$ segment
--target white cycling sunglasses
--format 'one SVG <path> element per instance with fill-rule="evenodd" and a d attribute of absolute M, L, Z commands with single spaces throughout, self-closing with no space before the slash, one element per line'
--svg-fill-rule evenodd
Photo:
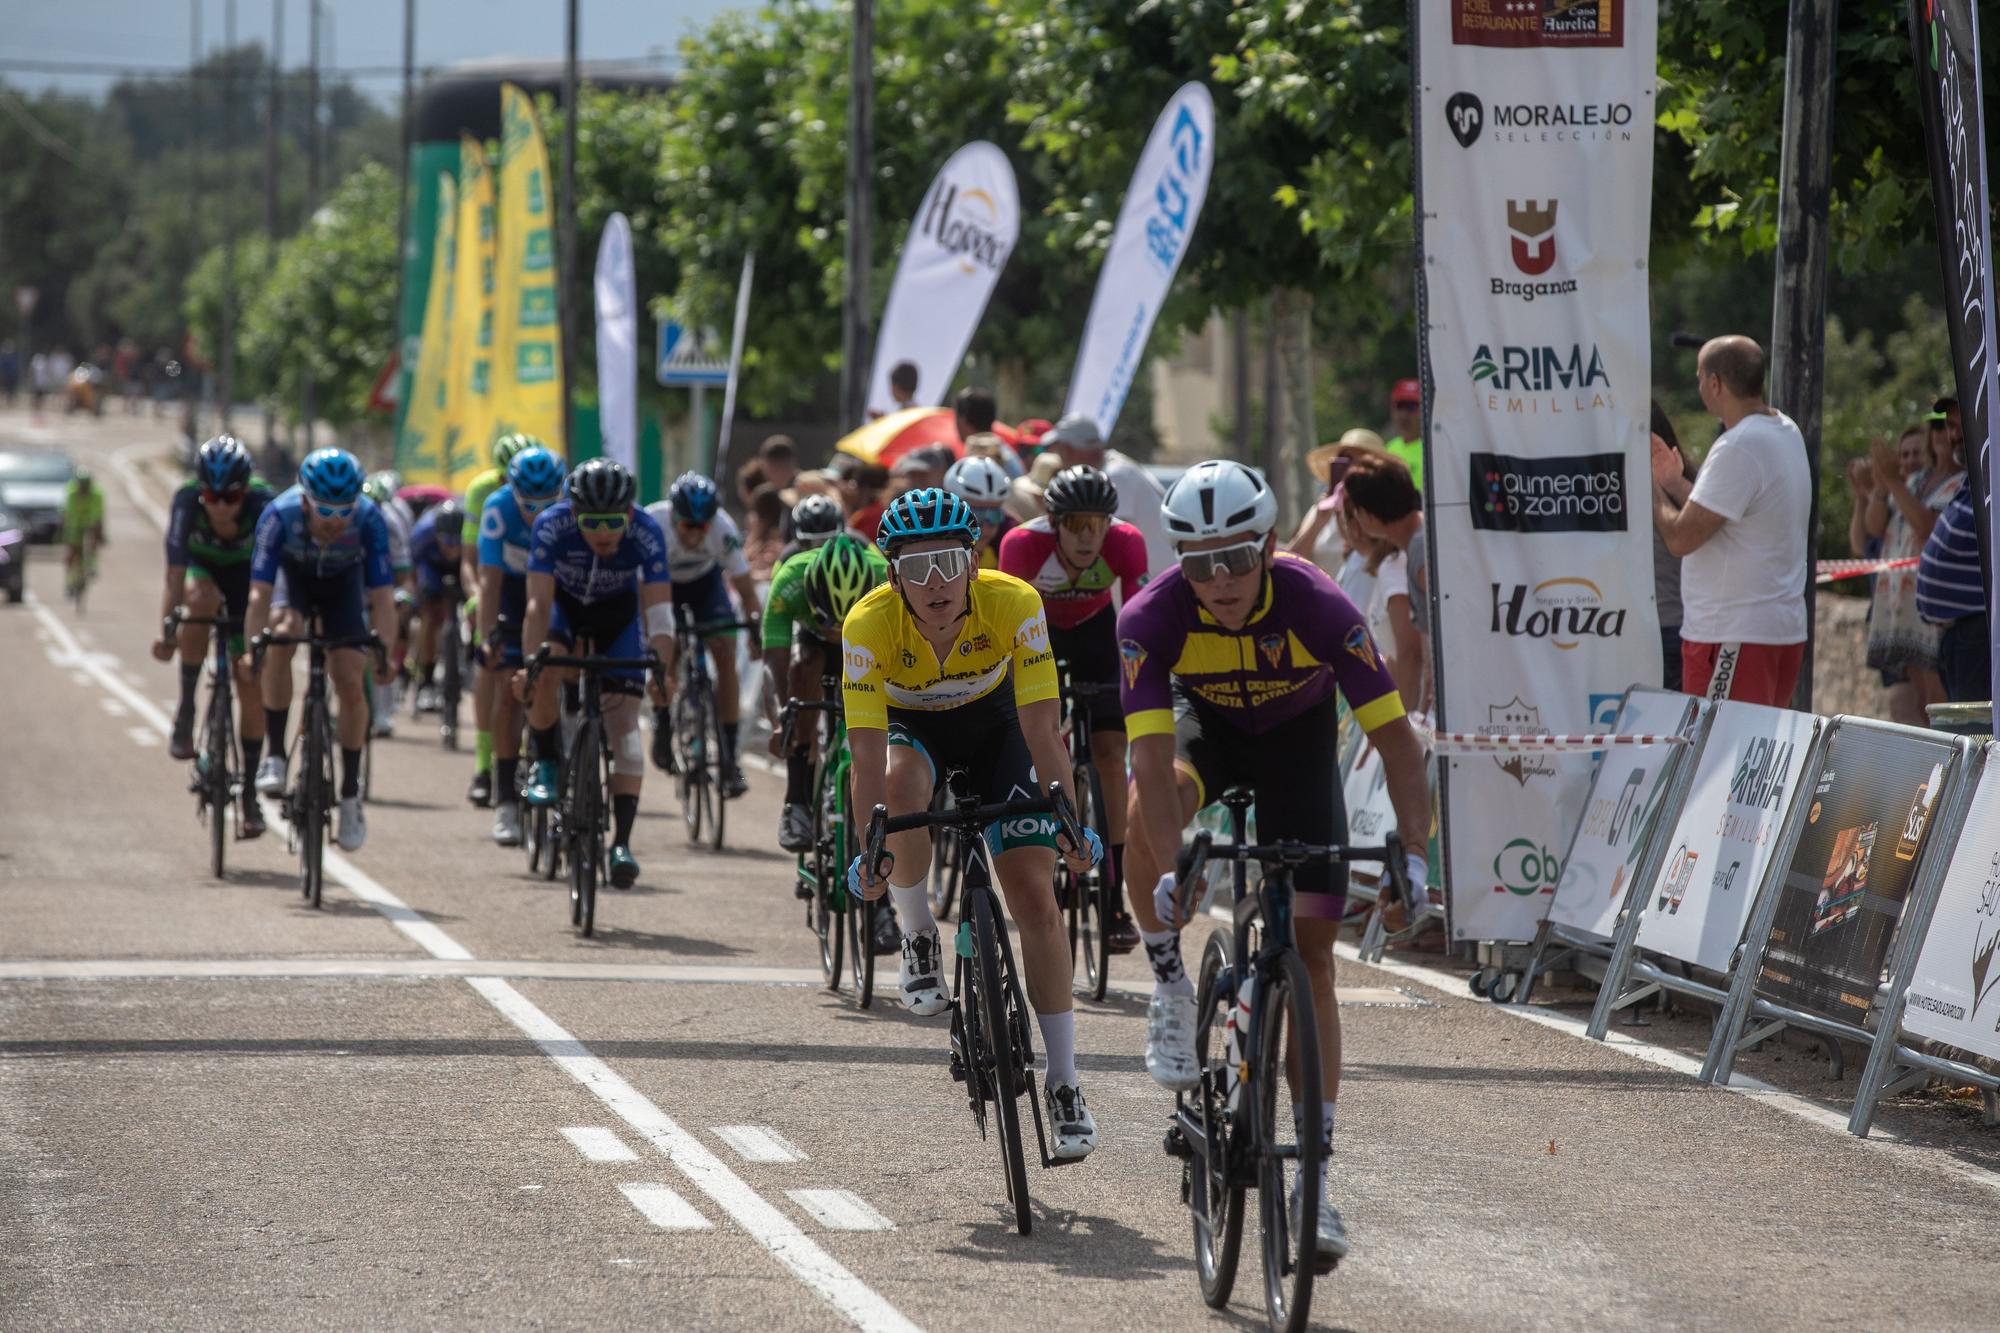
<path fill-rule="evenodd" d="M 963 547 L 948 547 L 932 551 L 899 555 L 894 560 L 896 571 L 901 581 L 920 587 L 926 587 L 937 581 L 948 583 L 963 577 L 972 565 L 973 557 L 971 549 Z"/>
<path fill-rule="evenodd" d="M 1263 538 L 1217 549 L 1179 553 L 1179 564 L 1186 578 L 1195 582 L 1207 582 L 1224 572 L 1237 576 L 1248 574 L 1256 568 L 1262 557 Z"/>

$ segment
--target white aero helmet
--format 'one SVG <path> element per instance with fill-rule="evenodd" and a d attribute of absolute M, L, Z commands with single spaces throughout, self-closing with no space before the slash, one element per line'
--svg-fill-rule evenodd
<path fill-rule="evenodd" d="M 1163 498 L 1163 515 L 1168 536 L 1174 543 L 1245 534 L 1261 536 L 1273 531 L 1277 518 L 1277 502 L 1271 489 L 1259 471 L 1231 460 L 1208 460 L 1195 465 L 1176 479 Z"/>
<path fill-rule="evenodd" d="M 981 456 L 968 456 L 953 463 L 943 477 L 943 487 L 974 508 L 998 508 L 1010 494 L 1011 480 L 1005 468 L 996 460 Z"/>

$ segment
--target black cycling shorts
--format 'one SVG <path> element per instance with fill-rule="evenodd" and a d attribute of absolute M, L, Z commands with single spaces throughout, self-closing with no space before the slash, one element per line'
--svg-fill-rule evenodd
<path fill-rule="evenodd" d="M 1348 834 L 1337 763 L 1338 699 L 1334 694 L 1286 722 L 1281 730 L 1254 736 L 1230 723 L 1215 710 L 1177 687 L 1175 693 L 1176 767 L 1194 779 L 1200 804 L 1218 801 L 1229 786 L 1248 786 L 1255 795 L 1256 840 L 1266 844 L 1288 839 L 1315 845 L 1344 845 Z M 1300 867 L 1294 874 L 1296 916 L 1340 920 L 1344 912 L 1347 881 L 1345 868 L 1319 863 Z"/>
<path fill-rule="evenodd" d="M 1109 607 L 1068 630 L 1050 627 L 1050 640 L 1056 662 L 1067 669 L 1071 682 L 1098 686 L 1089 702 L 1092 733 L 1123 732 L 1125 728 L 1124 712 L 1118 689 L 1121 671 L 1115 612 Z"/>
<path fill-rule="evenodd" d="M 971 794 L 984 803 L 1033 798 L 1040 791 L 1013 700 L 1011 681 L 1004 681 L 992 693 L 964 705 L 940 712 L 888 708 L 888 742 L 918 750 L 931 764 L 933 791 L 941 788 L 950 769 L 965 769 Z M 1055 824 L 1052 816 L 1029 815 L 996 823 L 985 829 L 988 846 L 994 854 L 1021 846 L 1055 846 Z"/>

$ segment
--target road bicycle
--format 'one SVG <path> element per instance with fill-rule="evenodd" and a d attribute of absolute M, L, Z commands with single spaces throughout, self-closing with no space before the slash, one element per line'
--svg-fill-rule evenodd
<path fill-rule="evenodd" d="M 818 940 L 823 973 L 829 989 L 840 990 L 843 954 L 858 1007 L 868 1009 L 872 1003 L 875 969 L 872 928 L 875 905 L 849 897 L 845 876 L 852 857 L 851 762 L 838 679 L 830 674 L 822 678 L 823 699 L 812 701 L 791 698 L 781 711 L 782 750 L 788 753 L 800 713 L 816 714 L 819 733 L 819 752 L 811 798 L 812 845 L 798 856 L 798 882 L 807 900 L 807 924 Z"/>
<path fill-rule="evenodd" d="M 1325 1140 L 1317 1026 L 1309 977 L 1293 938 L 1293 877 L 1300 866 L 1381 861 L 1406 902 L 1408 891 L 1400 838 L 1391 832 L 1384 846 L 1316 846 L 1293 841 L 1247 845 L 1250 790 L 1233 786 L 1221 798 L 1229 813 L 1232 843 L 1216 843 L 1208 830 L 1197 833 L 1176 871 L 1183 919 L 1198 899 L 1208 861 L 1230 862 L 1232 924 L 1213 933 L 1204 951 L 1197 990 L 1196 1051 L 1201 1074 L 1196 1089 L 1179 1095 L 1164 1147 L 1183 1162 L 1182 1196 L 1192 1215 L 1200 1290 L 1210 1308 L 1226 1307 L 1239 1263 L 1246 1193 L 1257 1190 L 1267 1319 L 1276 1333 L 1298 1333 L 1308 1321 L 1314 1278 L 1333 1266 L 1318 1263 L 1316 1234 Z M 1263 867 L 1254 893 L 1247 882 L 1252 861 Z M 1287 1052 L 1299 1053 L 1288 1073 Z M 1295 1124 L 1290 1106 L 1301 1107 Z"/>
<path fill-rule="evenodd" d="M 329 639 L 314 632 L 299 636 L 282 636 L 266 631 L 253 644 L 257 672 L 261 675 L 264 652 L 272 645 L 304 645 L 309 651 L 308 679 L 300 726 L 294 738 L 288 763 L 293 782 L 281 798 L 281 814 L 290 826 L 292 843 L 300 857 L 300 891 L 314 909 L 322 905 L 325 843 L 337 803 L 334 768 L 337 745 L 332 716 L 327 661 L 329 652 L 358 648 L 371 649 L 381 670 L 387 659 L 386 645 L 374 634 Z M 315 617 L 311 630 L 320 627 Z"/>
<path fill-rule="evenodd" d="M 1049 1169 L 1082 1160 L 1052 1157 L 1032 1075 L 1034 1056 L 1026 1005 L 998 895 L 985 828 L 994 822 L 1034 815 L 1053 815 L 1062 844 L 1079 848 L 1085 842 L 1061 782 L 1050 782 L 1045 796 L 981 805 L 970 792 L 965 770 L 952 768 L 945 777 L 943 807 L 891 818 L 883 805 L 874 806 L 865 842 L 865 862 L 879 879 L 886 879 L 892 860 L 883 846 L 888 834 L 920 828 L 953 830 L 970 852 L 962 882 L 965 908 L 953 940 L 955 975 L 951 1008 L 949 1065 L 952 1079 L 965 1084 L 970 1108 L 982 1139 L 986 1139 L 990 1107 L 1003 1166 L 1006 1199 L 1013 1208 L 1017 1233 L 1029 1235 L 1032 1225 L 1018 1103 L 1024 1093 L 1030 1102 L 1042 1167 Z"/>
<path fill-rule="evenodd" d="M 1080 990 L 1095 1002 L 1104 1000 L 1109 980 L 1109 930 L 1123 896 L 1108 864 L 1102 863 L 1081 875 L 1074 874 L 1059 860 L 1056 873 L 1057 898 L 1064 908 L 1073 966 L 1081 955 Z M 1105 816 L 1102 786 L 1091 751 L 1092 706 L 1099 700 L 1117 697 L 1117 686 L 1073 680 L 1062 664 L 1063 696 L 1068 708 L 1068 743 L 1072 788 L 1076 794 L 1078 824 L 1096 830 L 1107 847 L 1111 841 Z"/>
<path fill-rule="evenodd" d="M 67 565 L 65 575 L 65 595 L 72 604 L 75 613 L 80 617 L 84 611 L 88 587 L 97 575 L 98 544 L 95 538 L 87 538 Z"/>
<path fill-rule="evenodd" d="M 718 851 L 723 847 L 726 803 L 722 790 L 726 755 L 723 728 L 706 651 L 706 640 L 712 636 L 752 628 L 748 621 L 730 620 L 696 623 L 679 605 L 675 607 L 676 670 L 672 712 L 673 748 L 683 815 L 691 844 L 700 845 L 706 828 L 710 845 Z"/>
<path fill-rule="evenodd" d="M 593 936 L 598 885 L 607 873 L 611 821 L 610 798 L 613 759 L 603 718 L 603 677 L 614 672 L 642 670 L 655 675 L 663 669 L 660 660 L 650 653 L 641 658 L 554 654 L 543 647 L 528 662 L 528 692 L 532 695 L 539 673 L 545 669 L 575 669 L 579 674 L 582 702 L 580 724 L 560 766 L 561 784 L 548 836 L 567 868 L 572 923 L 585 938 Z"/>
<path fill-rule="evenodd" d="M 197 818 L 208 826 L 212 874 L 219 879 L 224 877 L 228 831 L 232 826 L 238 839 L 242 834 L 240 804 L 243 777 L 235 771 L 236 742 L 231 641 L 241 628 L 241 620 L 216 616 L 196 616 L 179 607 L 164 620 L 162 641 L 173 642 L 181 625 L 210 626 L 212 654 L 210 688 L 202 722 L 202 746 L 193 763 L 189 785 L 197 800 Z"/>
<path fill-rule="evenodd" d="M 439 629 L 438 656 L 440 681 L 438 694 L 440 739 L 444 749 L 457 751 L 459 742 L 459 714 L 467 663 L 466 640 L 461 623 L 462 593 L 456 577 L 446 577 L 447 609 Z"/>

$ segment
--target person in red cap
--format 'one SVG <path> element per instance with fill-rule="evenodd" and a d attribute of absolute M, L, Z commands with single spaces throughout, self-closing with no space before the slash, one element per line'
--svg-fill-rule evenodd
<path fill-rule="evenodd" d="M 1423 449 L 1420 381 L 1414 379 L 1401 379 L 1394 384 L 1391 395 L 1393 433 L 1384 446 L 1393 455 L 1405 463 L 1419 492 L 1423 490 Z"/>

